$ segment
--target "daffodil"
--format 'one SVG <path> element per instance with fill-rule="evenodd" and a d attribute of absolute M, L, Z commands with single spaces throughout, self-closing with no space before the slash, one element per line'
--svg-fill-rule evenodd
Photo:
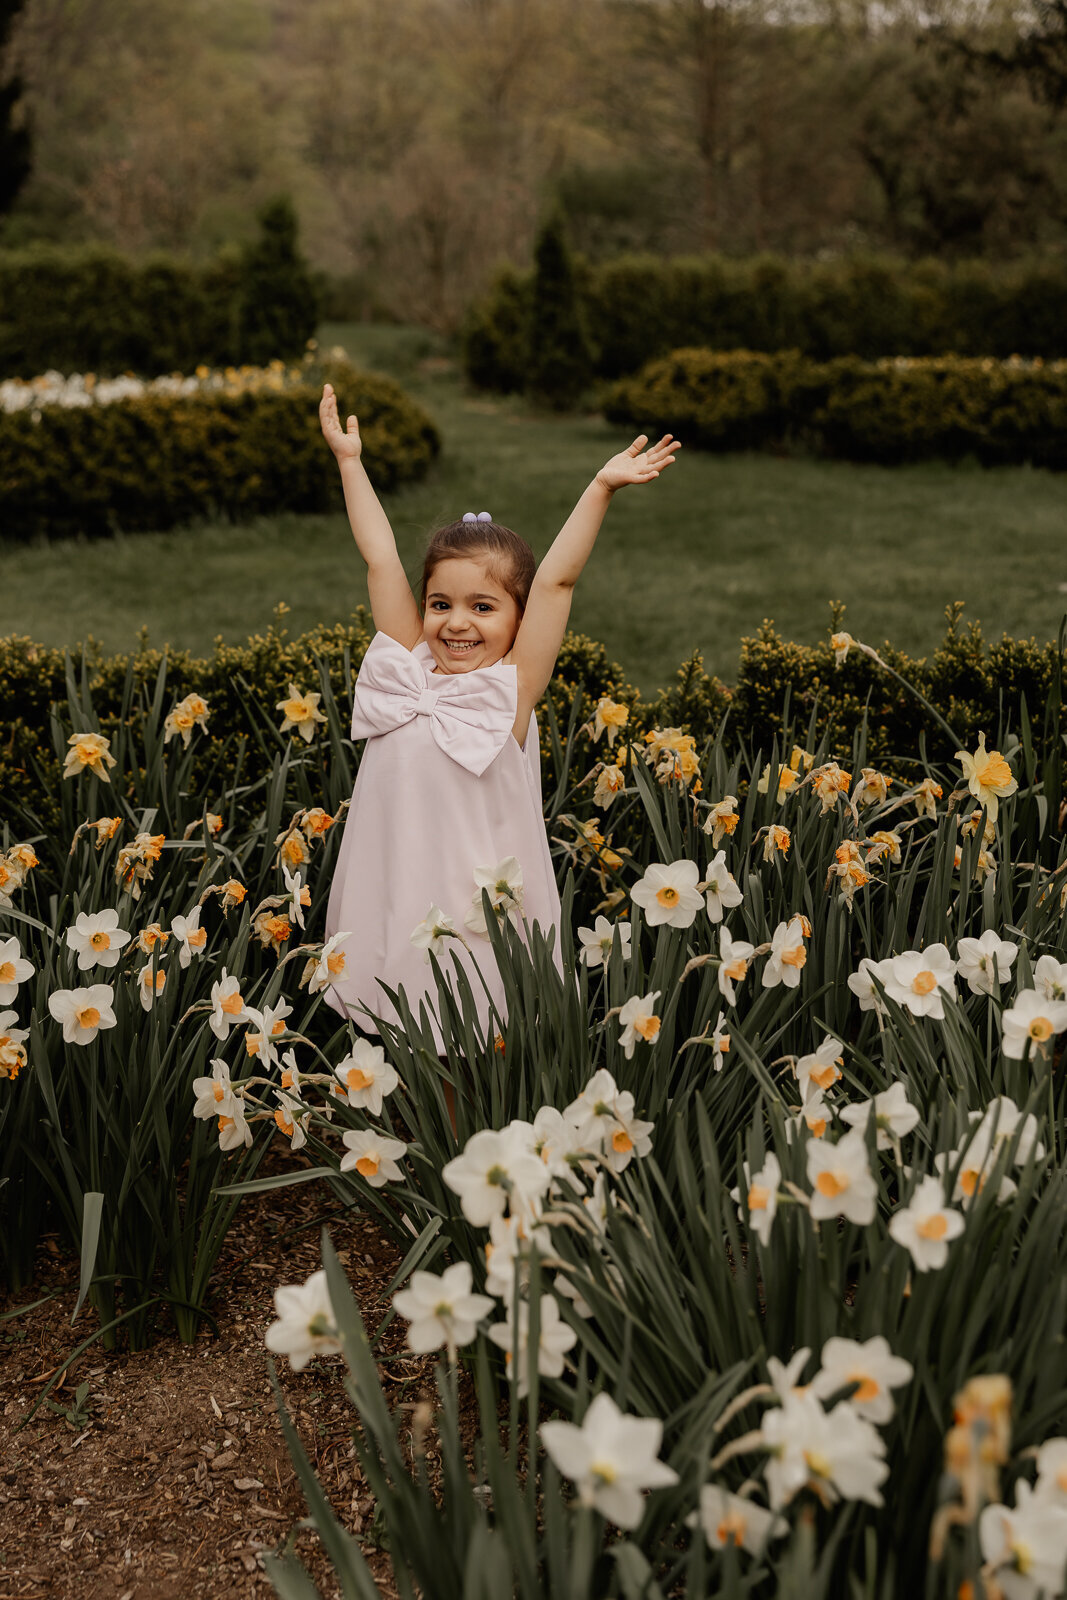
<path fill-rule="evenodd" d="M 71 734 L 68 740 L 68 750 L 62 776 L 66 778 L 79 776 L 82 772 L 88 770 L 103 781 L 111 782 L 107 767 L 114 767 L 117 763 L 110 753 L 110 739 L 98 733 Z"/>
<path fill-rule="evenodd" d="M 145 1011 L 150 1011 L 156 998 L 162 995 L 165 987 L 167 975 L 164 969 L 158 967 L 153 977 L 153 963 L 150 961 L 142 967 L 138 973 L 138 985 L 141 1004 Z"/>
<path fill-rule="evenodd" d="M 978 1518 L 979 1541 L 986 1570 L 992 1575 L 987 1588 L 996 1580 L 1001 1593 L 1013 1600 L 1035 1600 L 1064 1594 L 1064 1569 L 1067 1564 L 1067 1509 L 1054 1501 L 1038 1497 L 1025 1479 L 1018 1479 L 1015 1488 L 1015 1507 L 1012 1511 L 1002 1504 L 985 1505 Z"/>
<path fill-rule="evenodd" d="M 392 1296 L 393 1308 L 409 1322 L 406 1338 L 408 1348 L 417 1354 L 425 1354 L 446 1345 L 452 1356 L 458 1347 L 468 1344 L 475 1338 L 478 1323 L 494 1310 L 494 1300 L 487 1295 L 472 1293 L 472 1269 L 468 1262 L 457 1262 L 438 1275 L 425 1271 L 414 1271 L 407 1287 Z"/>
<path fill-rule="evenodd" d="M 998 751 L 986 751 L 984 731 L 979 733 L 977 748 L 973 754 L 961 750 L 955 753 L 956 759 L 960 762 L 969 792 L 985 807 L 990 822 L 996 822 L 1000 801 L 1016 792 L 1018 785 L 1004 756 Z"/>
<path fill-rule="evenodd" d="M 939 1020 L 944 1019 L 944 997 L 956 1000 L 955 965 L 945 944 L 937 942 L 926 947 L 921 951 L 908 951 L 889 959 L 885 985 L 887 995 L 916 1016 L 931 1016 Z"/>
<path fill-rule="evenodd" d="M 810 1140 L 806 1152 L 808 1180 L 813 1190 L 809 1214 L 815 1222 L 840 1216 L 864 1227 L 874 1220 L 878 1187 L 870 1170 L 867 1149 L 863 1133 L 854 1129 L 833 1144 L 820 1140 Z"/>
<path fill-rule="evenodd" d="M 942 799 L 943 791 L 942 786 L 931 778 L 927 777 L 920 782 L 910 796 L 914 802 L 918 814 L 936 820 L 937 813 L 936 800 Z"/>
<path fill-rule="evenodd" d="M 390 1138 L 371 1129 L 346 1131 L 341 1137 L 347 1152 L 340 1160 L 340 1171 L 354 1170 L 372 1187 L 379 1188 L 389 1181 L 399 1181 L 403 1176 L 397 1163 L 406 1155 L 407 1145 L 401 1141 Z"/>
<path fill-rule="evenodd" d="M 228 975 L 224 966 L 220 978 L 213 983 L 211 991 L 212 1012 L 208 1022 L 219 1041 L 225 1041 L 231 1028 L 249 1020 L 249 1013 L 240 992 L 240 981 L 236 975 Z"/>
<path fill-rule="evenodd" d="M 283 1136 L 289 1140 L 291 1149 L 295 1151 L 300 1150 L 307 1142 L 307 1129 L 311 1115 L 310 1109 L 305 1107 L 302 1102 L 281 1090 L 276 1090 L 275 1094 L 279 1103 L 273 1114 L 274 1123 Z"/>
<path fill-rule="evenodd" d="M 201 907 L 197 905 L 186 915 L 178 915 L 172 918 L 171 933 L 179 943 L 179 964 L 182 969 L 188 968 L 194 955 L 203 956 L 207 946 L 207 930 L 200 926 Z"/>
<path fill-rule="evenodd" d="M 718 849 L 723 834 L 732 835 L 741 819 L 736 811 L 737 799 L 732 795 L 726 795 L 722 800 L 710 806 L 708 814 L 703 825 L 703 830 L 712 835 L 712 847 Z"/>
<path fill-rule="evenodd" d="M 304 812 L 299 825 L 308 839 L 315 838 L 323 839 L 327 831 L 333 826 L 336 819 L 328 813 L 321 807 L 313 807 Z"/>
<path fill-rule="evenodd" d="M 834 666 L 840 666 L 846 659 L 849 649 L 855 647 L 855 641 L 848 631 L 839 631 L 831 635 L 829 646 L 834 655 Z"/>
<path fill-rule="evenodd" d="M 813 791 L 820 801 L 821 809 L 820 815 L 825 816 L 827 812 L 834 808 L 839 798 L 847 795 L 851 780 L 851 774 L 845 771 L 835 762 L 828 762 L 811 771 L 807 777 Z"/>
<path fill-rule="evenodd" d="M 890 1391 L 909 1383 L 915 1374 L 910 1362 L 892 1354 L 887 1339 L 879 1335 L 862 1342 L 835 1336 L 827 1340 L 821 1352 L 821 1367 L 810 1387 L 813 1394 L 823 1401 L 850 1384 L 859 1384 L 846 1401 L 860 1416 L 875 1424 L 883 1424 L 891 1420 L 894 1410 L 894 1402 Z"/>
<path fill-rule="evenodd" d="M 890 1088 L 865 1101 L 841 1107 L 839 1114 L 844 1122 L 864 1132 L 873 1111 L 877 1131 L 876 1142 L 877 1149 L 886 1150 L 915 1128 L 920 1119 L 920 1110 L 908 1100 L 904 1084 L 898 1081 L 892 1084 Z"/>
<path fill-rule="evenodd" d="M 888 790 L 894 779 L 873 768 L 865 767 L 861 769 L 861 775 L 854 788 L 852 798 L 854 803 L 865 806 L 884 803 L 888 797 Z"/>
<path fill-rule="evenodd" d="M 754 1230 L 764 1247 L 768 1246 L 775 1217 L 782 1174 L 777 1158 L 773 1153 L 767 1153 L 762 1168 L 753 1175 L 747 1161 L 743 1162 L 744 1182 L 744 1199 L 740 1187 L 732 1188 L 729 1194 L 737 1205 L 739 1219 Z"/>
<path fill-rule="evenodd" d="M 664 1425 L 657 1419 L 625 1415 L 604 1390 L 594 1397 L 579 1425 L 554 1419 L 541 1424 L 540 1435 L 546 1451 L 560 1473 L 578 1486 L 580 1504 L 594 1508 L 609 1521 L 622 1529 L 636 1529 L 644 1514 L 643 1490 L 674 1486 L 679 1480 L 674 1470 L 658 1459 Z"/>
<path fill-rule="evenodd" d="M 516 857 L 508 856 L 492 867 L 476 866 L 473 870 L 475 890 L 471 905 L 464 919 L 465 926 L 477 933 L 486 934 L 487 930 L 482 896 L 483 890 L 488 893 L 492 909 L 500 921 L 506 915 L 513 917 L 521 914 L 523 901 L 523 871 Z"/>
<path fill-rule="evenodd" d="M 284 719 L 279 730 L 283 734 L 294 727 L 307 744 L 313 739 L 317 724 L 325 723 L 327 719 L 318 708 L 321 696 L 317 691 L 306 693 L 290 682 L 288 697 L 277 703 L 277 709 L 283 711 Z"/>
<path fill-rule="evenodd" d="M 725 1014 L 720 1008 L 712 1033 L 710 1041 L 713 1047 L 713 1070 L 718 1073 L 723 1069 L 725 1056 L 729 1053 L 731 1045 L 730 1033 L 725 1026 Z"/>
<path fill-rule="evenodd" d="M 289 896 L 289 902 L 286 908 L 286 914 L 290 922 L 304 929 L 303 911 L 311 906 L 311 894 L 299 871 L 292 874 L 284 864 L 282 868 L 285 886 Z"/>
<path fill-rule="evenodd" d="M 593 928 L 579 927 L 577 931 L 581 947 L 579 961 L 590 969 L 607 965 L 612 949 L 617 945 L 621 951 L 621 959 L 628 960 L 631 954 L 632 925 L 624 921 L 611 922 L 602 914 L 595 919 Z"/>
<path fill-rule="evenodd" d="M 48 1008 L 52 1017 L 62 1025 L 64 1042 L 86 1045 L 96 1038 L 99 1030 L 115 1027 L 118 1022 L 113 1009 L 114 993 L 111 984 L 100 984 L 69 990 L 54 991 L 48 998 Z"/>
<path fill-rule="evenodd" d="M 13 1010 L 5 1010 L 0 1013 L 0 1079 L 14 1080 L 26 1065 L 27 1057 L 24 1041 L 29 1037 L 29 1030 L 16 1029 L 17 1013 Z"/>
<path fill-rule="evenodd" d="M 348 1102 L 352 1107 L 365 1110 L 374 1116 L 380 1116 L 383 1097 L 393 1092 L 399 1084 L 399 1076 L 386 1059 L 384 1049 L 359 1038 L 348 1055 L 334 1069 L 335 1075 L 347 1094 Z"/>
<path fill-rule="evenodd" d="M 653 991 L 646 995 L 630 997 L 620 1009 L 618 1019 L 622 1030 L 619 1041 L 627 1060 L 632 1058 L 638 1036 L 650 1045 L 654 1043 L 659 1034 L 661 1018 L 653 1012 L 655 1001 L 659 998 L 661 991 Z"/>
<path fill-rule="evenodd" d="M 922 1272 L 943 1267 L 947 1259 L 949 1242 L 963 1232 L 965 1224 L 962 1214 L 945 1203 L 941 1178 L 928 1175 L 922 1179 L 905 1207 L 900 1208 L 890 1217 L 888 1228 L 891 1237 L 910 1252 L 915 1269 Z"/>
<path fill-rule="evenodd" d="M 708 865 L 703 886 L 705 892 L 707 913 L 712 922 L 722 922 L 725 911 L 742 904 L 744 896 L 726 865 L 725 851 L 720 849 Z"/>
<path fill-rule="evenodd" d="M 761 1423 L 762 1440 L 770 1455 L 765 1471 L 771 1509 L 781 1509 L 809 1482 L 827 1499 L 861 1500 L 878 1507 L 884 1503 L 879 1488 L 889 1474 L 884 1441 L 874 1426 L 844 1400 L 827 1413 L 810 1390 L 790 1395 L 781 1406 L 765 1411 Z"/>
<path fill-rule="evenodd" d="M 624 705 L 613 701 L 607 696 L 603 696 L 599 699 L 596 709 L 592 737 L 595 743 L 606 731 L 608 744 L 611 748 L 621 729 L 626 726 L 630 710 Z"/>
<path fill-rule="evenodd" d="M 698 1509 L 686 1517 L 687 1526 L 701 1528 L 710 1549 L 719 1550 L 731 1545 L 743 1549 L 754 1555 L 762 1555 L 771 1540 L 783 1537 L 790 1531 L 786 1518 L 775 1515 L 752 1500 L 731 1493 L 715 1484 L 705 1484 L 701 1487 Z"/>
<path fill-rule="evenodd" d="M 779 766 L 777 770 L 776 793 L 777 804 L 783 804 L 789 794 L 801 780 L 800 776 L 796 770 L 787 766 Z M 760 778 L 757 783 L 757 791 L 765 794 L 769 792 L 771 777 L 771 770 L 769 762 L 764 768 Z"/>
<path fill-rule="evenodd" d="M 1019 991 L 1013 1006 L 1004 1010 L 1001 1016 L 1003 1054 L 1012 1059 L 1021 1059 L 1029 1042 L 1031 1054 L 1048 1043 L 1054 1036 L 1067 1030 L 1067 1001 L 1050 1000 L 1036 989 Z"/>
<path fill-rule="evenodd" d="M 719 988 L 728 1004 L 735 1005 L 735 983 L 742 981 L 747 974 L 749 964 L 755 952 L 755 947 L 747 941 L 734 940 L 725 925 L 721 925 L 719 933 L 719 953 L 720 957 L 717 978 Z"/>
<path fill-rule="evenodd" d="M 20 941 L 16 936 L 0 939 L 0 1005 L 8 1004 L 16 999 L 19 985 L 27 980 L 36 969 L 33 963 L 22 957 Z"/>
<path fill-rule="evenodd" d="M 631 898 L 635 904 L 641 906 L 648 926 L 666 925 L 677 928 L 690 927 L 703 903 L 702 896 L 696 886 L 700 877 L 699 868 L 696 863 L 682 858 L 669 864 L 655 862 L 649 865 L 640 881 L 631 888 Z"/>
<path fill-rule="evenodd" d="M 884 988 L 889 975 L 890 960 L 876 961 L 865 956 L 860 962 L 856 973 L 849 975 L 846 981 L 848 987 L 858 998 L 861 1011 L 873 1010 L 884 1015 L 888 1010 L 876 987 L 875 978 Z"/>
<path fill-rule="evenodd" d="M 781 984 L 788 988 L 795 988 L 800 984 L 801 971 L 806 962 L 807 956 L 801 926 L 793 919 L 779 923 L 772 934 L 771 948 L 761 975 L 762 986 L 768 988 Z"/>
<path fill-rule="evenodd" d="M 493 1324 L 488 1330 L 489 1339 L 505 1352 L 507 1374 L 510 1380 L 517 1381 L 517 1393 L 520 1399 L 528 1392 L 528 1352 L 530 1309 L 528 1302 L 521 1300 L 515 1308 L 509 1308 L 506 1322 Z M 552 1294 L 543 1294 L 540 1300 L 540 1324 L 537 1354 L 537 1371 L 542 1376 L 558 1378 L 563 1374 L 565 1354 L 577 1341 L 577 1332 L 560 1317 L 558 1304 Z M 517 1320 L 512 1319 L 517 1310 Z"/>
<path fill-rule="evenodd" d="M 293 1013 L 293 1008 L 283 997 L 279 997 L 274 1006 L 268 1006 L 261 1009 L 245 1005 L 246 1019 L 251 1025 L 246 1031 L 244 1041 L 247 1056 L 257 1058 L 264 1069 L 278 1065 L 278 1051 L 275 1042 L 286 1033 L 286 1018 Z"/>
<path fill-rule="evenodd" d="M 195 1098 L 193 1117 L 208 1120 L 222 1115 L 233 1116 L 232 1108 L 239 1103 L 239 1097 L 234 1088 L 227 1063 L 222 1058 L 211 1058 L 211 1076 L 202 1076 L 194 1080 L 192 1085 Z"/>
<path fill-rule="evenodd" d="M 446 1186 L 459 1196 L 464 1217 L 475 1227 L 488 1227 L 495 1216 L 503 1215 L 510 1205 L 513 1213 L 520 1209 L 535 1210 L 551 1181 L 551 1173 L 532 1148 L 532 1139 L 520 1128 L 510 1126 L 502 1130 L 483 1129 L 476 1133 L 467 1141 L 461 1154 L 442 1167 L 441 1176 Z"/>
<path fill-rule="evenodd" d="M 1043 955 L 1038 960 L 1034 968 L 1033 975 L 1035 987 L 1046 999 L 1063 1001 L 1067 1000 L 1067 962 L 1061 962 L 1051 955 Z"/>
<path fill-rule="evenodd" d="M 768 829 L 763 849 L 763 859 L 767 861 L 771 860 L 776 850 L 783 855 L 787 855 L 791 845 L 791 835 L 789 829 L 776 824 L 771 824 Z"/>
<path fill-rule="evenodd" d="M 814 1052 L 801 1057 L 796 1061 L 795 1070 L 802 1094 L 806 1098 L 812 1085 L 825 1094 L 842 1078 L 843 1042 L 828 1033 Z"/>
<path fill-rule="evenodd" d="M 338 980 L 344 972 L 346 963 L 345 954 L 339 947 L 352 936 L 349 931 L 338 931 L 325 942 L 318 957 L 310 959 L 306 965 L 301 980 L 302 985 L 306 982 L 309 993 L 317 993 Z"/>
<path fill-rule="evenodd" d="M 1001 938 L 995 930 L 989 928 L 978 938 L 961 937 L 957 942 L 958 974 L 967 984 L 972 993 L 992 994 L 994 985 L 1004 984 L 1010 978 L 1012 966 L 1018 955 L 1019 946 Z"/>
<path fill-rule="evenodd" d="M 268 1348 L 276 1353 L 287 1355 L 293 1370 L 302 1370 L 313 1357 L 335 1353 L 341 1349 L 335 1315 L 330 1298 L 325 1271 L 319 1270 L 311 1275 L 303 1286 L 281 1286 L 274 1292 L 274 1305 L 278 1320 L 271 1324 L 264 1337 Z"/>
<path fill-rule="evenodd" d="M 619 766 L 611 763 L 605 763 L 600 768 L 593 794 L 593 802 L 602 809 L 607 809 L 617 795 L 625 789 L 625 774 Z"/>
<path fill-rule="evenodd" d="M 436 904 L 432 904 L 426 916 L 412 932 L 410 942 L 417 948 L 424 949 L 424 961 L 429 964 L 431 954 L 442 962 L 447 950 L 447 941 L 451 938 L 461 938 L 451 918 Z"/>

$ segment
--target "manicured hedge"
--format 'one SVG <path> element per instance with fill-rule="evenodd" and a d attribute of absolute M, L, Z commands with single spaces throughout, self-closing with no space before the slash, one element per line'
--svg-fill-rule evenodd
<path fill-rule="evenodd" d="M 994 265 L 983 262 L 903 261 L 880 257 L 856 257 L 829 262 L 797 261 L 771 256 L 735 260 L 711 255 L 688 258 L 625 256 L 600 264 L 575 263 L 583 314 L 592 343 L 597 376 L 612 378 L 636 371 L 649 360 L 682 346 L 763 351 L 793 349 L 820 361 L 851 354 L 869 360 L 900 355 L 1040 356 L 1049 359 L 1067 355 L 1067 260 Z M 463 335 L 466 373 L 476 386 L 505 391 L 523 390 L 527 382 L 529 314 L 533 295 L 533 272 L 504 268 L 488 293 L 469 310 Z"/>
<path fill-rule="evenodd" d="M 317 289 L 297 250 L 295 218 L 287 201 L 274 201 L 260 212 L 260 237 L 243 249 L 232 247 L 203 265 L 161 253 L 135 260 L 107 247 L 42 245 L 0 253 L 0 375 L 28 377 L 50 369 L 110 376 L 129 370 L 144 376 L 194 369 L 198 365 L 220 366 L 299 356 L 314 332 L 318 318 Z"/>
<path fill-rule="evenodd" d="M 653 727 L 682 727 L 695 735 L 699 751 L 726 715 L 729 743 L 768 756 L 773 741 L 796 738 L 813 750 L 825 734 L 832 756 L 851 761 L 854 735 L 867 715 L 865 760 L 892 773 L 914 774 L 923 742 L 930 760 L 951 761 L 958 745 L 902 683 L 863 653 L 853 648 L 839 667 L 827 642 L 810 647 L 783 640 L 766 621 L 755 636 L 742 639 L 737 681 L 732 688 L 705 672 L 699 652 L 682 664 L 672 685 L 644 701 L 600 644 L 576 633 L 566 635 L 550 691 L 558 729 L 564 738 L 573 699 L 584 693 L 583 716 L 603 693 L 630 706 L 629 733 L 636 737 Z M 210 807 L 223 783 L 233 782 L 238 763 L 250 808 L 260 805 L 260 783 L 279 754 L 276 739 L 264 736 L 260 706 L 274 707 L 292 682 L 334 698 L 341 727 L 349 726 L 352 683 L 373 631 L 362 607 L 348 623 L 318 628 L 293 640 L 275 626 L 240 645 L 219 645 L 211 658 L 199 659 L 182 650 L 167 650 L 167 708 L 193 690 L 210 704 L 209 736 L 194 743 L 189 781 Z M 61 767 L 54 757 L 50 718 L 57 717 L 64 735 L 72 728 L 67 685 L 68 664 L 75 683 L 88 682 L 101 731 L 109 735 L 121 720 L 131 667 L 133 704 L 140 693 L 150 703 L 163 657 L 159 650 L 106 657 L 80 646 L 67 654 L 13 635 L 0 639 L 0 703 L 5 709 L 0 752 L 0 848 L 6 823 L 16 829 L 16 807 L 28 807 L 45 831 L 57 825 Z M 987 646 L 977 623 L 961 629 L 959 605 L 948 608 L 946 635 L 931 657 L 915 658 L 881 644 L 882 660 L 933 704 L 969 750 L 983 728 L 992 749 L 1006 725 L 1039 747 L 1048 745 L 1047 718 L 1062 727 L 1062 645 L 1007 637 Z M 547 801 L 557 780 L 549 713 L 544 700 L 537 709 Z M 339 754 L 320 738 L 300 754 L 304 760 L 323 764 L 321 793 L 336 787 Z M 571 774 L 583 772 L 581 747 L 572 762 Z M 606 750 L 586 747 L 588 766 Z M 122 793 L 121 774 L 114 774 L 115 793 Z M 788 690 L 789 721 L 782 717 Z M 833 626 L 843 627 L 839 608 Z"/>
<path fill-rule="evenodd" d="M 440 449 L 439 435 L 430 417 L 391 379 L 360 373 L 347 362 L 336 360 L 308 369 L 308 381 L 288 388 L 178 396 L 148 395 L 85 408 L 49 407 L 0 415 L 0 534 L 7 539 L 107 533 L 115 528 L 140 531 L 172 527 L 200 515 L 222 514 L 236 518 L 277 510 L 322 511 L 342 504 L 338 476 L 322 439 L 317 409 L 323 379 L 333 382 L 342 410 L 359 414 L 367 468 L 380 490 L 422 477 Z"/>
<path fill-rule="evenodd" d="M 1032 464 L 1062 470 L 1067 467 L 1067 361 L 1049 363 L 952 357 L 935 359 L 903 358 L 868 363 L 851 356 L 820 364 L 791 351 L 770 355 L 744 351 L 724 353 L 684 348 L 607 388 L 602 403 L 607 418 L 652 432 L 670 429 L 689 443 L 713 450 L 786 448 L 795 445 L 835 457 L 892 464 L 933 457 L 956 458 L 972 454 L 985 464 Z"/>

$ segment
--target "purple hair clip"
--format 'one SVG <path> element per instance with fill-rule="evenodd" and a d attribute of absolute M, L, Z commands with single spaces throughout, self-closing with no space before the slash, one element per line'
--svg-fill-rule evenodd
<path fill-rule="evenodd" d="M 488 511 L 484 511 L 477 514 L 470 512 L 464 513 L 462 519 L 465 522 L 482 521 L 493 521 L 492 515 Z"/>

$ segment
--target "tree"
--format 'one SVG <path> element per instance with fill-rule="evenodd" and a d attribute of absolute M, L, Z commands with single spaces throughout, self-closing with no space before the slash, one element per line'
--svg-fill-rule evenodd
<path fill-rule="evenodd" d="M 20 75 L 16 72 L 5 78 L 0 78 L 0 215 L 7 215 L 32 169 L 32 139 L 28 118 L 22 105 L 24 86 Z M 15 19 L 24 6 L 24 0 L 0 0 L 0 60 L 6 51 Z"/>
<path fill-rule="evenodd" d="M 260 236 L 244 253 L 241 293 L 238 310 L 238 341 L 242 360 L 261 365 L 274 358 L 292 356 L 302 352 L 308 338 L 313 334 L 317 320 L 317 295 L 306 263 L 298 247 L 298 222 L 291 200 L 283 195 L 267 203 L 259 212 Z"/>
<path fill-rule="evenodd" d="M 527 391 L 531 397 L 560 411 L 573 408 L 591 380 L 592 358 L 570 252 L 566 241 L 562 216 L 556 211 L 544 223 L 535 245 L 535 268 L 529 329 Z"/>

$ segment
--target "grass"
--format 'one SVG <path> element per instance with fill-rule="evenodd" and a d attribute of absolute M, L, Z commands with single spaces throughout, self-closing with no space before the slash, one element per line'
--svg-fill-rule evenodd
<path fill-rule="evenodd" d="M 934 463 L 895 469 L 761 455 L 716 456 L 682 451 L 678 463 L 657 483 L 618 495 L 575 596 L 571 626 L 602 641 L 646 694 L 655 691 L 694 647 L 727 682 L 734 678 L 740 639 L 769 616 L 786 636 L 808 643 L 825 636 L 831 598 L 845 601 L 850 632 L 877 645 L 887 639 L 915 654 L 929 653 L 942 633 L 944 605 L 962 599 L 987 632 L 1054 637 L 1067 602 L 1063 480 L 1050 472 Z M 108 651 L 129 649 L 145 624 L 151 641 L 208 651 L 216 634 L 235 641 L 265 627 L 279 599 L 290 607 L 290 631 L 343 618 L 367 598 L 365 575 L 344 516 L 280 515 L 237 526 L 218 522 L 93 542 L 59 541 L 42 546 L 0 545 L 5 628 L 58 646 L 93 636 Z M 432 335 L 413 329 L 336 325 L 321 329 L 322 343 L 342 342 L 358 363 L 394 374 L 428 407 L 443 432 L 444 455 L 428 481 L 385 498 L 402 557 L 415 582 L 429 529 L 467 510 L 489 510 L 544 552 L 589 478 L 630 437 L 596 416 L 538 416 L 518 399 L 471 395 Z M 323 471 L 335 470 L 324 445 Z"/>

